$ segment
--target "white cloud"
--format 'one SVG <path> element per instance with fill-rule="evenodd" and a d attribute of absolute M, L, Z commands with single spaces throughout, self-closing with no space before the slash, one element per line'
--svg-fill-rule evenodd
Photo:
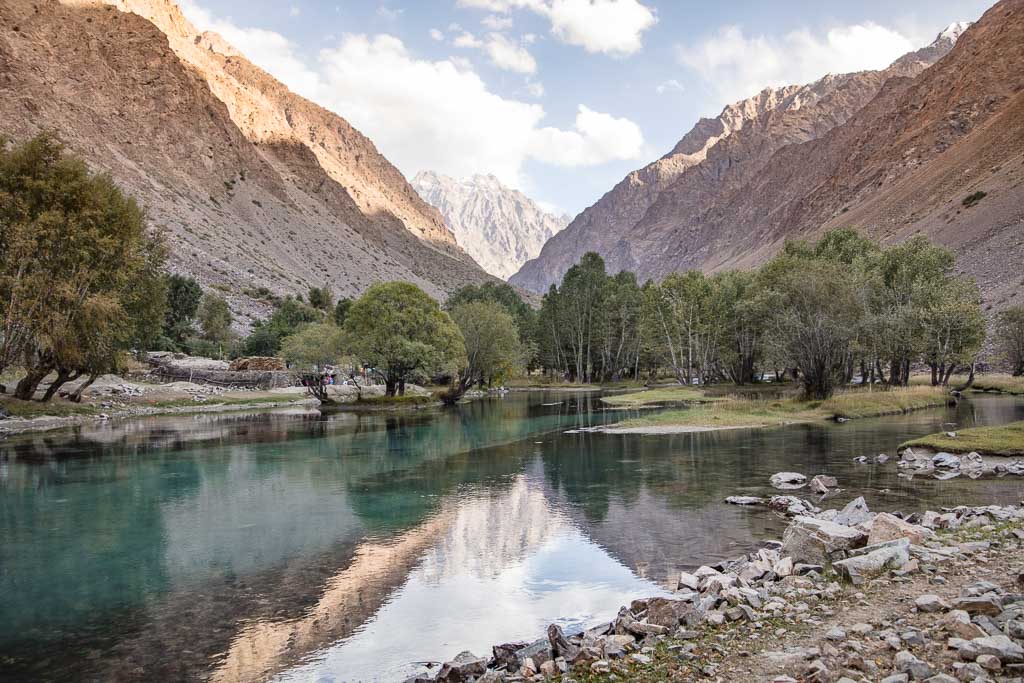
<path fill-rule="evenodd" d="M 779 37 L 759 35 L 747 37 L 739 26 L 723 26 L 717 34 L 691 46 L 677 45 L 676 50 L 679 63 L 692 69 L 705 80 L 718 99 L 716 107 L 753 95 L 765 87 L 811 82 L 829 73 L 844 73 L 862 70 L 883 68 L 902 55 L 915 49 L 915 43 L 908 37 L 894 30 L 869 22 L 860 24 L 833 27 L 821 35 L 812 34 L 808 29 L 800 29 Z"/>
<path fill-rule="evenodd" d="M 496 13 L 507 13 L 515 9 L 525 9 L 544 16 L 550 21 L 552 33 L 565 43 L 582 47 L 590 53 L 603 53 L 619 56 L 631 55 L 642 48 L 642 34 L 654 25 L 657 20 L 654 11 L 637 0 L 458 0 L 459 6 L 482 9 Z"/>
<path fill-rule="evenodd" d="M 444 34 L 440 30 L 436 28 L 432 28 L 429 32 L 430 37 L 434 40 L 439 42 L 444 40 Z"/>
<path fill-rule="evenodd" d="M 271 31 L 240 27 L 215 16 L 194 4 L 194 0 L 183 0 L 186 15 L 202 30 L 215 30 L 257 64 L 298 93 L 341 115 L 373 140 L 380 150 L 408 176 L 426 168 L 459 178 L 478 173 L 493 173 L 507 184 L 521 188 L 529 183 L 522 168 L 531 159 L 563 166 L 595 165 L 615 160 L 636 158 L 643 150 L 643 139 L 639 128 L 631 121 L 581 107 L 571 130 L 542 126 L 546 113 L 541 105 L 503 97 L 491 91 L 466 59 L 452 58 L 433 61 L 415 57 L 399 38 L 389 35 L 344 35 L 335 47 L 321 51 L 315 64 L 307 65 L 287 38 Z"/>
<path fill-rule="evenodd" d="M 583 166 L 599 164 L 609 160 L 632 159 L 639 155 L 643 146 L 643 137 L 638 125 L 625 118 L 616 118 L 608 114 L 594 111 L 580 104 L 573 131 L 565 131 L 552 128 L 542 128 L 532 141 L 532 157 L 559 166 Z"/>
<path fill-rule="evenodd" d="M 488 40 L 485 49 L 493 64 L 499 68 L 519 73 L 532 74 L 536 72 L 537 68 L 536 61 L 526 48 L 516 44 L 500 33 L 493 33 L 488 35 Z"/>
<path fill-rule="evenodd" d="M 667 92 L 672 91 L 684 92 L 685 88 L 682 83 L 675 79 L 669 79 L 659 84 L 656 88 L 657 94 L 661 95 Z"/>
<path fill-rule="evenodd" d="M 453 42 L 453 46 L 460 48 L 471 48 L 475 49 L 483 47 L 483 42 L 476 38 L 475 36 L 468 32 L 464 32 L 456 37 Z"/>
<path fill-rule="evenodd" d="M 465 31 L 454 39 L 452 45 L 458 48 L 477 49 L 484 49 L 492 64 L 501 69 L 525 74 L 534 74 L 537 70 L 537 62 L 526 48 L 517 44 L 501 33 L 491 33 L 486 36 L 486 40 L 482 40 Z"/>
<path fill-rule="evenodd" d="M 544 97 L 545 89 L 542 83 L 532 81 L 527 83 L 526 88 L 527 92 L 532 96 L 537 98 Z"/>
<path fill-rule="evenodd" d="M 512 27 L 514 22 L 510 17 L 504 17 L 496 15 L 489 15 L 480 21 L 486 27 L 494 31 L 499 31 L 508 29 Z"/>

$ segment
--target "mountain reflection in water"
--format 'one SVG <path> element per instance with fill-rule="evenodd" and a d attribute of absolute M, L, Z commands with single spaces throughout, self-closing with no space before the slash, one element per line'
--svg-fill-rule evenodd
<path fill-rule="evenodd" d="M 778 534 L 784 521 L 769 513 L 726 506 L 721 500 L 734 493 L 768 494 L 767 477 L 780 469 L 835 474 L 846 491 L 833 504 L 863 493 L 871 504 L 891 509 L 1019 499 L 1019 479 L 903 481 L 892 467 L 856 465 L 854 456 L 890 452 L 905 438 L 934 431 L 949 420 L 962 427 L 1024 418 L 1024 401 L 992 397 L 975 398 L 957 408 L 849 423 L 655 437 L 565 434 L 565 430 L 622 418 L 622 413 L 604 411 L 594 395 L 539 392 L 478 401 L 458 408 L 392 415 L 305 412 L 159 418 L 0 441 L 0 657 L 6 676 L 17 679 L 304 681 L 402 680 L 422 661 L 452 656 L 466 648 L 482 654 L 495 642 L 538 637 L 552 620 L 573 628 L 611 617 L 619 605 L 669 587 L 678 570 L 737 555 Z"/>

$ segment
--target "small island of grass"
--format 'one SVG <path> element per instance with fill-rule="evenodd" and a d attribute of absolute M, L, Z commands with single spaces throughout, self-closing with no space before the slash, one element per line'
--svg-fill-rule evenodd
<path fill-rule="evenodd" d="M 1024 421 L 999 426 L 969 428 L 955 432 L 955 436 L 942 432 L 907 441 L 900 446 L 901 450 L 907 448 L 921 448 L 939 452 L 962 453 L 976 452 L 983 455 L 1014 456 L 1024 455 Z"/>
<path fill-rule="evenodd" d="M 716 402 L 724 399 L 708 396 L 702 389 L 683 386 L 663 387 L 617 395 L 602 397 L 602 402 L 612 406 L 629 408 L 640 407 L 648 407 L 667 404 Z"/>
<path fill-rule="evenodd" d="M 850 389 L 823 401 L 811 401 L 789 398 L 775 400 L 761 399 L 724 398 L 713 402 L 697 403 L 689 408 L 664 411 L 625 421 L 609 427 L 606 431 L 613 433 L 653 433 L 706 431 L 724 429 L 769 427 L 839 418 L 852 419 L 906 413 L 914 410 L 945 406 L 951 398 L 942 387 L 909 387 L 886 390 Z"/>

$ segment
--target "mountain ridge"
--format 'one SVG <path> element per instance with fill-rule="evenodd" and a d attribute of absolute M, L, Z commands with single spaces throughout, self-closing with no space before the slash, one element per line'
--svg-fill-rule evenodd
<path fill-rule="evenodd" d="M 675 253 L 676 241 L 648 227 L 655 217 L 685 225 L 691 233 L 702 233 L 702 216 L 752 179 L 780 148 L 813 140 L 845 122 L 877 95 L 885 82 L 894 77 L 915 77 L 949 51 L 965 27 L 959 23 L 940 33 L 932 44 L 898 58 L 887 69 L 826 76 L 809 84 L 764 89 L 755 96 L 726 106 L 716 119 L 701 119 L 680 141 L 668 155 L 633 173 L 583 213 L 562 233 L 546 245 L 538 258 L 527 263 L 509 282 L 539 292 L 556 281 L 585 251 L 596 250 L 604 256 L 611 270 L 631 269 L 643 277 L 662 277 L 669 271 L 702 266 L 704 257 L 699 254 L 668 264 L 664 252 Z M 702 239 L 683 240 L 686 245 L 706 255 L 713 242 L 707 235 Z"/>
<path fill-rule="evenodd" d="M 459 180 L 432 171 L 422 171 L 413 178 L 411 184 L 424 200 L 438 209 L 459 245 L 464 249 L 490 274 L 506 279 L 527 260 L 537 255 L 544 243 L 565 227 L 570 221 L 570 216 L 555 216 L 545 211 L 534 201 L 521 192 L 503 185 L 494 175 L 478 174 Z"/>
<path fill-rule="evenodd" d="M 213 35 L 187 37 L 191 26 L 169 0 L 145 0 L 151 11 L 167 9 L 163 19 L 175 40 L 144 17 L 103 2 L 9 0 L 0 5 L 0 132 L 18 140 L 50 129 L 95 169 L 107 172 L 148 209 L 151 224 L 165 231 L 170 247 L 169 266 L 223 292 L 244 328 L 270 311 L 270 305 L 258 291 L 299 294 L 311 286 L 329 285 L 339 296 L 356 296 L 376 281 L 399 279 L 414 282 L 439 299 L 464 284 L 491 280 L 458 246 L 439 213 L 420 199 L 397 170 L 360 134 L 340 118 L 301 98 L 221 44 L 221 52 L 212 52 Z M 174 51 L 172 43 L 192 41 L 205 63 L 201 69 Z"/>

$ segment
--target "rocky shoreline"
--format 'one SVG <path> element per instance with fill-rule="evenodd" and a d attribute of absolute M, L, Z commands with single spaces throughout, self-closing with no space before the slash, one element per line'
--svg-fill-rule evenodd
<path fill-rule="evenodd" d="M 489 657 L 463 652 L 434 673 L 411 677 L 406 683 L 557 681 L 561 683 L 597 681 L 680 681 L 863 682 L 902 683 L 918 680 L 940 683 L 1002 681 L 1024 683 L 1024 509 L 1017 506 L 959 507 L 913 514 L 871 512 L 860 497 L 837 510 L 803 511 L 792 520 L 780 541 L 771 541 L 744 557 L 680 574 L 674 597 L 639 600 L 621 608 L 614 620 L 568 636 L 554 623 L 539 641 L 495 644 Z"/>

